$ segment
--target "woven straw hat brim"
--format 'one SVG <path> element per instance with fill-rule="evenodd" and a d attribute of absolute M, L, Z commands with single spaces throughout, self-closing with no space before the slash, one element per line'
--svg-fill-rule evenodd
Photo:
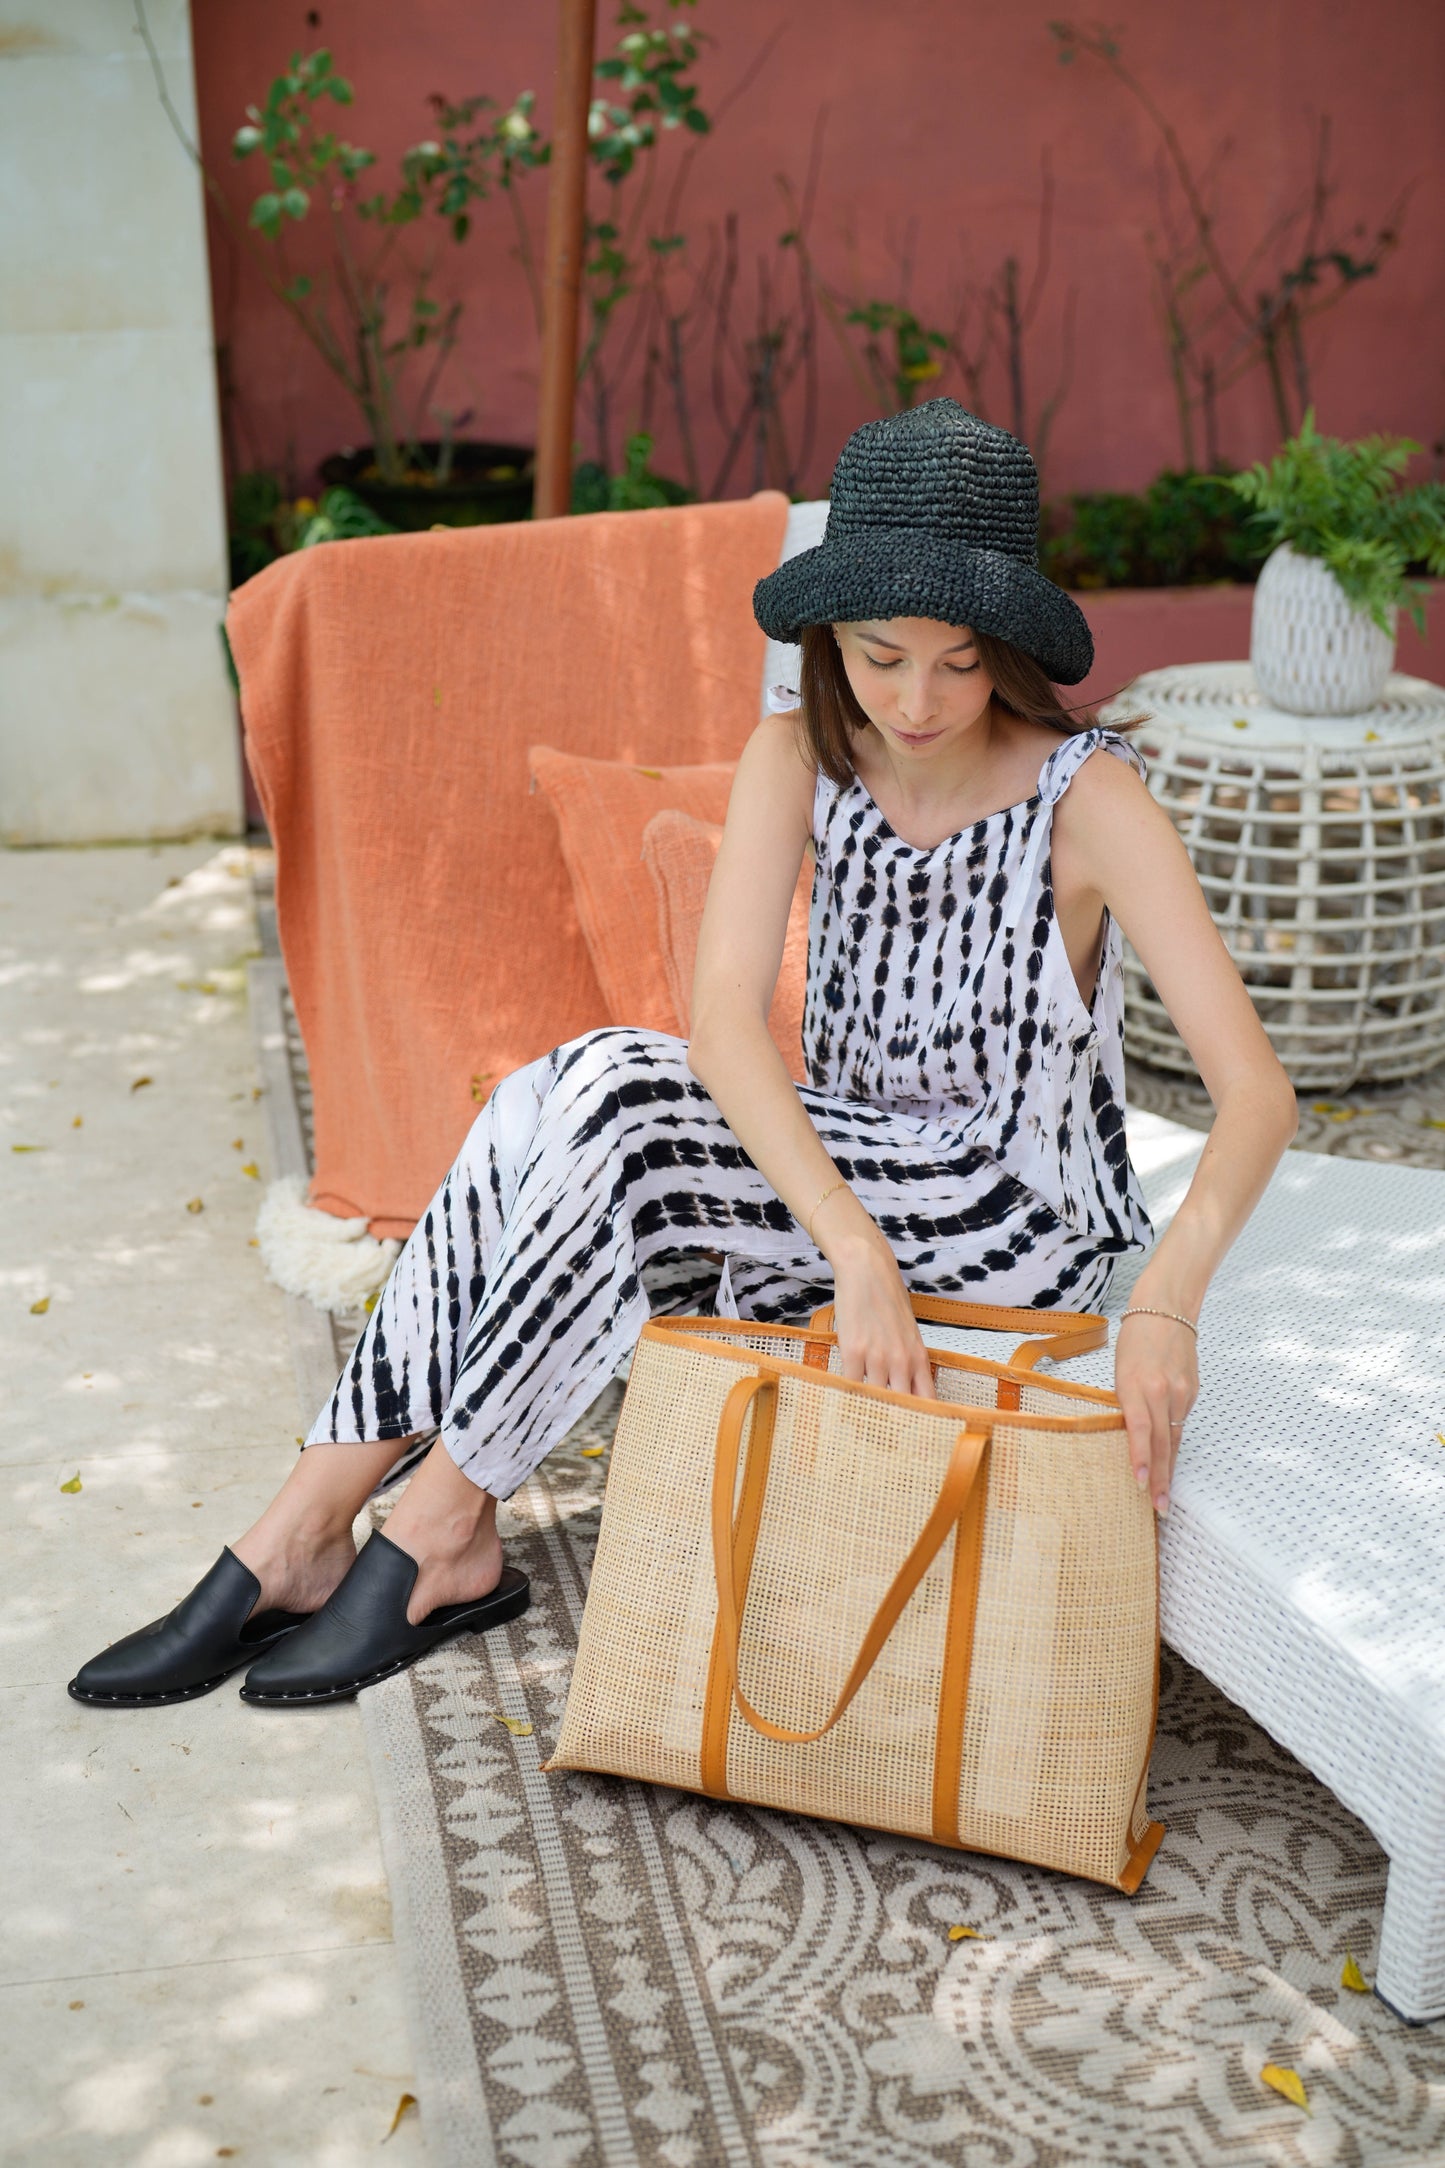
<path fill-rule="evenodd" d="M 1072 598 L 1033 567 L 1012 556 L 908 528 L 875 528 L 831 537 L 785 562 L 754 587 L 754 610 L 758 623 L 769 638 L 796 644 L 805 625 L 918 616 L 978 630 L 1009 642 L 1038 661 L 1055 684 L 1075 685 L 1093 668 L 1093 642 L 1086 618 Z"/>

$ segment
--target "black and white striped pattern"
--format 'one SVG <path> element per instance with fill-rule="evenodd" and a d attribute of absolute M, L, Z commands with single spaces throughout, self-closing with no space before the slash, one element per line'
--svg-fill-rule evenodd
<path fill-rule="evenodd" d="M 1106 1291 L 1116 1256 L 1147 1239 L 1148 1225 L 1123 1149 L 1118 935 L 1111 926 L 1091 1019 L 1081 1004 L 1053 921 L 1046 849 L 1051 807 L 1081 760 L 1105 739 L 1066 740 L 1042 772 L 1039 795 L 924 853 L 900 842 L 858 782 L 842 790 L 819 780 L 806 1036 L 813 1079 L 801 1094 L 825 1147 L 886 1235 L 913 1290 L 1049 1307 L 1093 1307 Z M 398 1261 L 309 1443 L 440 1436 L 477 1485 L 507 1498 L 594 1399 L 652 1312 L 713 1309 L 723 1275 L 743 1316 L 792 1321 L 832 1296 L 827 1263 L 748 1158 L 672 1036 L 609 1027 L 567 1044 L 499 1085 Z"/>

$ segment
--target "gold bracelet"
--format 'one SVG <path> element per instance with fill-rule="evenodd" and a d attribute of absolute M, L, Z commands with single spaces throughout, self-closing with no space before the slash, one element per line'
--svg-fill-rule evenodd
<path fill-rule="evenodd" d="M 813 1232 L 813 1222 L 819 1209 L 828 1198 L 838 1190 L 848 1187 L 846 1180 L 839 1178 L 823 1190 L 807 1218 L 806 1226 L 809 1238 L 816 1245 L 816 1238 Z"/>
<path fill-rule="evenodd" d="M 1198 1337 L 1199 1328 L 1197 1322 L 1182 1314 L 1169 1310 L 1142 1306 L 1126 1309 L 1120 1316 L 1120 1324 L 1132 1316 L 1147 1316 L 1164 1318 L 1185 1326 Z"/>

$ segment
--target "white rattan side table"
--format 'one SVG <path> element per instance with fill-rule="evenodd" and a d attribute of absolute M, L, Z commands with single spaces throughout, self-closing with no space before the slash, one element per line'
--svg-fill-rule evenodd
<path fill-rule="evenodd" d="M 1174 818 L 1221 932 L 1286 1071 L 1297 1086 L 1333 1089 L 1418 1075 L 1445 1060 L 1445 687 L 1394 674 L 1375 708 L 1349 716 L 1307 717 L 1273 709 L 1261 698 L 1248 663 L 1194 664 L 1147 673 L 1100 712 L 1104 722 L 1149 717 L 1132 736 L 1149 765 L 1149 789 Z M 1131 1053 L 1157 1068 L 1192 1074 L 1195 1067 L 1131 948 L 1125 958 L 1128 1045 Z"/>

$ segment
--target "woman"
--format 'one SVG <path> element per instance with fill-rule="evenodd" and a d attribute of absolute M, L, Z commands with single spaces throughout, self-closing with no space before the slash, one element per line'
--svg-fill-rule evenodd
<path fill-rule="evenodd" d="M 1151 1236 L 1123 1133 L 1121 930 L 1131 939 L 1200 1069 L 1218 1116 L 1187 1198 L 1143 1271 L 1117 1337 L 1116 1374 L 1136 1475 L 1163 1514 L 1182 1426 L 1197 1394 L 1196 1325 L 1208 1283 L 1295 1130 L 1295 1100 L 1215 930 L 1183 848 L 1121 737 L 1075 724 L 1052 688 L 1086 676 L 1093 647 L 1077 606 L 1036 571 L 1037 479 L 1026 448 L 944 398 L 857 431 L 837 463 L 825 541 L 759 583 L 754 608 L 767 633 L 801 645 L 801 705 L 764 722 L 741 757 L 698 948 L 691 1042 L 620 1028 L 587 1034 L 499 1085 L 402 1255 L 297 1465 L 266 1512 L 169 1616 L 93 1658 L 70 1687 L 78 1698 L 129 1707 L 192 1697 L 249 1662 L 244 1698 L 273 1705 L 341 1698 L 399 1669 L 453 1633 L 495 1625 L 526 1607 L 526 1578 L 503 1564 L 495 1511 L 594 1399 L 651 1311 L 734 1306 L 743 1316 L 793 1320 L 832 1298 L 845 1375 L 923 1395 L 931 1379 L 908 1291 L 1048 1307 L 1097 1306 L 1119 1259 Z M 796 1088 L 766 1026 L 798 870 L 815 853 L 805 1037 L 812 1083 Z M 386 1527 L 355 1554 L 350 1525 L 366 1497 L 415 1469 Z"/>

